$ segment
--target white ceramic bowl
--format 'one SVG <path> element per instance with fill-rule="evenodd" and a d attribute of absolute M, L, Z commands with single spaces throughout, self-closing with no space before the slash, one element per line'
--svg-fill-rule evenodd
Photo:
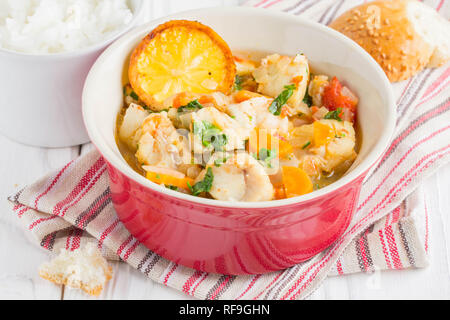
<path fill-rule="evenodd" d="M 0 132 L 14 140 L 25 144 L 46 147 L 63 147 L 81 144 L 89 141 L 82 119 L 81 108 L 81 95 L 85 79 L 92 65 L 98 57 L 109 44 L 136 25 L 142 23 L 143 7 L 143 0 L 132 0 L 130 2 L 134 15 L 133 19 L 123 30 L 97 44 L 72 52 L 52 54 L 30 54 L 14 52 L 0 48 L 0 85 L 1 89 L 0 102 L 2 113 L 0 120 Z"/>

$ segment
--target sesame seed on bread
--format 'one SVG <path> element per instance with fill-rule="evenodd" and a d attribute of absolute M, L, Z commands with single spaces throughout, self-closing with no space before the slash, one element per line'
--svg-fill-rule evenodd
<path fill-rule="evenodd" d="M 332 22 L 329 26 L 344 34 L 355 41 L 367 51 L 382 67 L 390 81 L 394 82 L 404 80 L 416 74 L 427 67 L 438 67 L 450 60 L 448 32 L 450 31 L 450 23 L 439 15 L 436 11 L 416 0 L 382 0 L 367 3 L 349 10 Z"/>

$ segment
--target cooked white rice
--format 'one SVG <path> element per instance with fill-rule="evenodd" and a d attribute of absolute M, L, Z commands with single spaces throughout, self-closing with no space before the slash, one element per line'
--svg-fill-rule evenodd
<path fill-rule="evenodd" d="M 10 50 L 29 53 L 51 53 L 66 52 L 85 47 L 99 42 L 124 28 L 131 20 L 133 15 L 126 0 L 0 0 L 0 46 Z"/>

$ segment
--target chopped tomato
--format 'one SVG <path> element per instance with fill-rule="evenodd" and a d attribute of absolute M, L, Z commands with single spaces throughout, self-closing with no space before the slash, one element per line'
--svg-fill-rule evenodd
<path fill-rule="evenodd" d="M 343 120 L 354 122 L 356 113 L 356 108 L 357 100 L 355 97 L 351 97 L 347 94 L 344 93 L 349 90 L 347 89 L 343 91 L 342 85 L 336 77 L 334 77 L 328 86 L 324 88 L 324 93 L 322 99 L 324 106 L 331 111 L 333 111 L 339 108 L 341 108 L 347 112 L 342 113 L 347 117 Z"/>

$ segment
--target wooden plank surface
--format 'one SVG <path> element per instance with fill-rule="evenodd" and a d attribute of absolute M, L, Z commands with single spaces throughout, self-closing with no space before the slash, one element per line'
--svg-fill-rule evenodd
<path fill-rule="evenodd" d="M 0 189 L 0 225 L 0 299 L 94 299 L 76 290 L 56 286 L 38 277 L 37 272 L 38 266 L 49 258 L 49 254 L 31 242 L 19 226 L 16 219 L 11 212 L 6 197 L 22 186 L 33 181 L 53 169 L 57 168 L 91 149 L 91 145 L 57 149 L 36 148 L 22 145 L 0 135 L 0 150 L 3 150 L 0 159 L 0 174 L 1 178 Z M 358 274 L 349 276 L 329 278 L 310 298 L 315 299 L 397 299 L 401 298 L 444 299 L 450 298 L 450 221 L 449 217 L 450 207 L 450 164 L 424 183 L 423 188 L 427 201 L 431 223 L 430 240 L 430 265 L 427 269 L 402 271 L 380 272 L 372 275 Z M 183 294 L 154 282 L 124 263 L 113 263 L 114 277 L 98 299 L 181 299 L 190 298 Z M 241 0 L 147 0 L 147 19 L 153 19 L 179 11 L 210 6 L 239 4 Z"/>

